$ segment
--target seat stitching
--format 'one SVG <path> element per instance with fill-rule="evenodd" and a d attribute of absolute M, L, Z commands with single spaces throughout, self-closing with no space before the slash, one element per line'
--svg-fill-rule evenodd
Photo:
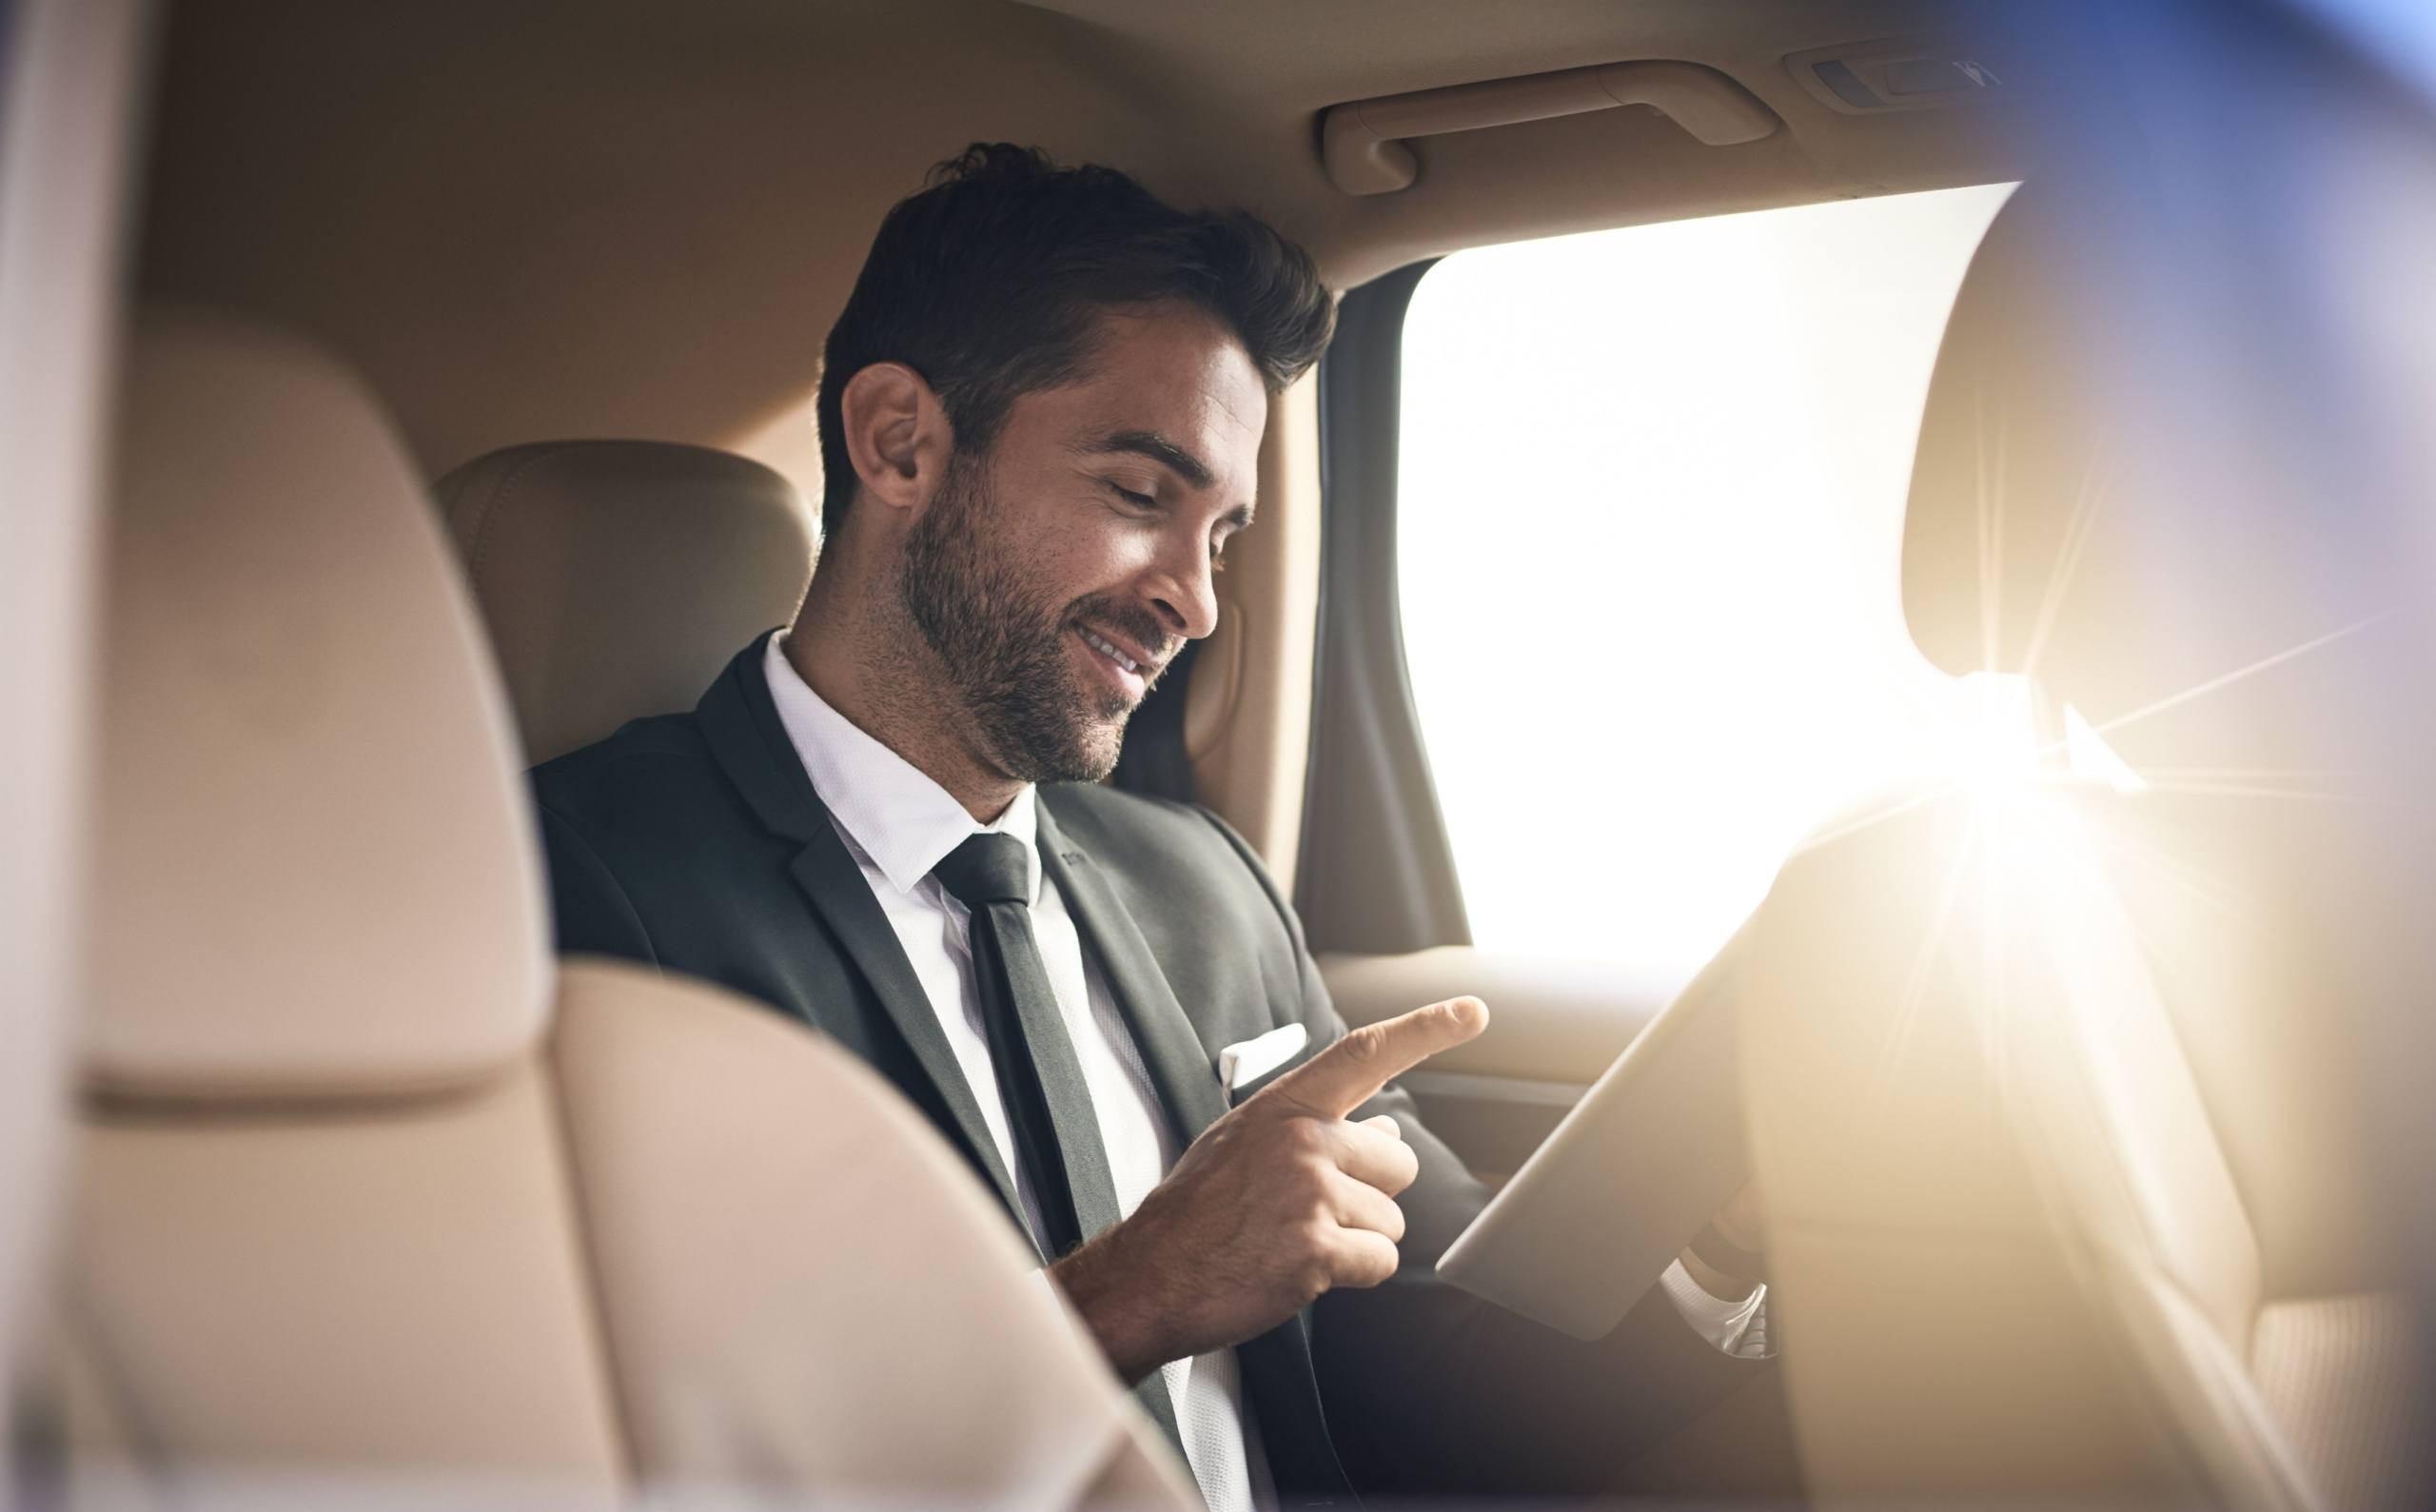
<path fill-rule="evenodd" d="M 641 1484 L 645 1474 L 645 1450 L 637 1427 L 642 1417 L 625 1369 L 605 1271 L 601 1227 L 586 1188 L 584 1151 L 576 1129 L 567 1076 L 559 1055 L 557 1023 L 538 1060 L 540 1090 L 549 1103 L 551 1121 L 558 1134 L 562 1195 L 574 1228 L 574 1259 L 582 1271 L 586 1306 L 605 1380 L 601 1383 L 615 1443 L 611 1445 L 630 1486 Z M 568 973 L 562 962 L 553 988 L 557 1019 L 563 1017 Z"/>
<path fill-rule="evenodd" d="M 510 496 L 531 469 L 583 447 L 605 444 L 598 440 L 543 446 L 510 468 L 490 490 L 474 528 L 472 546 L 468 560 L 468 579 L 477 585 L 481 585 L 493 525 L 503 511 Z"/>

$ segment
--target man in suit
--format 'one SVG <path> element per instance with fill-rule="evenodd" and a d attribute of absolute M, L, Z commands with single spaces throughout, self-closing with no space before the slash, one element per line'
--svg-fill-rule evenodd
<path fill-rule="evenodd" d="M 1486 1022 L 1481 1004 L 1459 998 L 1346 1036 L 1289 909 L 1243 840 L 1204 810 L 1106 789 L 1128 717 L 1181 646 L 1215 626 L 1211 579 L 1229 537 L 1249 524 L 1267 399 L 1317 361 L 1333 315 L 1308 258 L 1249 215 L 1180 213 L 1111 169 L 1056 169 L 1033 151 L 977 146 L 889 215 L 827 346 L 818 414 L 827 471 L 821 565 L 795 624 L 742 650 L 690 715 L 642 720 L 534 773 L 562 949 L 646 960 L 751 993 L 855 1049 L 917 1104 L 1002 1200 L 1113 1365 L 1180 1447 L 1212 1507 L 1344 1501 L 1349 1478 L 1395 1488 L 1594 1490 L 1627 1454 L 1750 1379 L 1751 1285 L 1704 1271 L 1705 1290 L 1675 1281 L 1601 1345 L 1580 1345 L 1435 1284 L 1429 1267 L 1486 1196 L 1388 1079 Z M 1221 1081 L 1223 1053 L 1286 1058 Z"/>

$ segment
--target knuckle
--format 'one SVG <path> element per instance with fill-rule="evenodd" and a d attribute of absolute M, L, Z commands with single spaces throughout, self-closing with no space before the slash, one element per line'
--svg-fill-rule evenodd
<path fill-rule="evenodd" d="M 1306 1304 L 1326 1292 L 1336 1280 L 1328 1266 L 1324 1263 L 1313 1263 L 1303 1269 L 1296 1278 L 1297 1286 L 1303 1303 Z"/>
<path fill-rule="evenodd" d="M 1378 1060 L 1385 1050 L 1385 1034 L 1379 1025 L 1366 1025 L 1348 1031 L 1339 1042 L 1339 1053 L 1348 1064 L 1361 1065 Z"/>

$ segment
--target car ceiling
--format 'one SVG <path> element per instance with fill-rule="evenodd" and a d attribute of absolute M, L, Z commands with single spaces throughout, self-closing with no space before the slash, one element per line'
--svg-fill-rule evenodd
<path fill-rule="evenodd" d="M 935 162 L 979 137 L 1034 141 L 1065 159 L 1114 162 L 1178 200 L 1249 204 L 1310 246 L 1333 284 L 1346 287 L 1421 257 L 1491 241 L 2014 176 L 2010 110 L 1993 108 L 1857 117 L 1828 110 L 1798 85 L 1782 59 L 1813 48 L 1956 29 L 1956 7 L 1915 0 L 1240 0 L 1221 6 L 1149 0 L 550 0 L 534 3 L 195 0 L 173 10 L 166 36 L 140 276 L 149 293 L 237 307 L 316 334 L 367 370 L 433 474 L 501 444 L 571 435 L 657 437 L 738 448 L 814 485 L 818 464 L 807 411 L 822 339 L 881 213 Z M 1316 126 L 1329 105 L 1384 94 L 1635 58 L 1688 59 L 1725 70 L 1781 116 L 1785 129 L 1737 148 L 1705 147 L 1652 110 L 1619 109 L 1424 142 L 1420 182 L 1404 192 L 1359 200 L 1336 190 L 1320 168 Z"/>

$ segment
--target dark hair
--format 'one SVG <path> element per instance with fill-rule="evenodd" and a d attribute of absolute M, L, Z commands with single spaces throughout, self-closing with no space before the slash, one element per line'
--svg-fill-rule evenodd
<path fill-rule="evenodd" d="M 816 412 L 825 468 L 823 526 L 834 533 L 858 485 L 844 441 L 840 396 L 849 379 L 872 363 L 899 362 L 916 370 L 941 398 L 960 454 L 987 451 L 1015 397 L 1082 377 L 1095 321 L 1104 310 L 1172 300 L 1195 305 L 1223 321 L 1238 337 L 1272 394 L 1315 363 L 1332 330 L 1333 306 L 1309 256 L 1264 222 L 1243 210 L 1188 213 L 1160 202 L 1127 173 L 1100 166 L 1060 168 L 1038 149 L 979 143 L 933 170 L 927 187 L 897 204 L 883 221 L 849 300 L 828 337 Z"/>

